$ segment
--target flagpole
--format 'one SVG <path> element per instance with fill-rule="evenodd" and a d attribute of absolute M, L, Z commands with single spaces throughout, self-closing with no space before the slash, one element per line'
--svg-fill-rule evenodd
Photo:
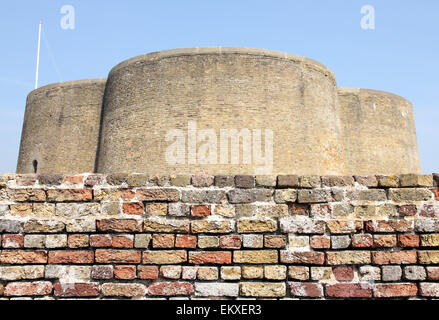
<path fill-rule="evenodd" d="M 39 24 L 38 41 L 37 58 L 36 70 L 35 85 L 35 89 L 39 88 L 38 87 L 39 68 L 40 53 L 41 35 L 42 26 L 42 22 L 40 20 Z"/>

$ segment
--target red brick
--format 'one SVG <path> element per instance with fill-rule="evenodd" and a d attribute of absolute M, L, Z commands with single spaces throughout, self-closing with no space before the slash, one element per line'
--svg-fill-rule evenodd
<path fill-rule="evenodd" d="M 399 283 L 397 284 L 376 284 L 374 290 L 374 297 L 381 298 L 401 297 L 405 297 L 416 296 L 418 291 L 417 285 L 414 283 Z"/>
<path fill-rule="evenodd" d="M 342 267 L 334 267 L 333 269 L 333 273 L 337 281 L 352 281 L 354 277 L 354 271 L 353 267 L 346 267 L 340 266 Z"/>
<path fill-rule="evenodd" d="M 433 188 L 433 192 L 434 194 L 435 200 L 439 200 L 439 188 L 435 188 L 434 190 Z"/>
<path fill-rule="evenodd" d="M 77 202 L 90 201 L 92 200 L 92 190 L 90 189 L 50 189 L 48 190 L 47 191 L 47 198 L 49 202 L 62 202 L 73 201 Z"/>
<path fill-rule="evenodd" d="M 398 235 L 398 246 L 401 247 L 415 248 L 419 247 L 420 243 L 420 240 L 418 235 L 414 234 L 400 234 L 402 235 Z"/>
<path fill-rule="evenodd" d="M 298 252 L 285 250 L 281 250 L 283 251 L 280 251 L 280 260 L 282 263 L 293 264 L 303 264 L 322 265 L 324 264 L 325 256 L 326 255 L 322 252 Z"/>
<path fill-rule="evenodd" d="M 54 283 L 54 295 L 64 297 L 95 297 L 99 295 L 99 283 Z"/>
<path fill-rule="evenodd" d="M 435 281 L 439 280 L 439 267 L 427 267 L 427 274 L 428 280 L 435 280 Z"/>
<path fill-rule="evenodd" d="M 69 235 L 68 238 L 68 247 L 71 248 L 79 248 L 88 247 L 89 243 L 89 237 L 88 235 L 76 234 L 78 235 L 73 234 L 75 235 Z"/>
<path fill-rule="evenodd" d="M 112 279 L 113 277 L 113 266 L 109 265 L 94 265 L 92 268 L 91 275 L 92 279 Z"/>
<path fill-rule="evenodd" d="M 309 297 L 314 298 L 323 297 L 323 288 L 321 284 L 317 283 L 295 282 L 288 282 L 288 285 L 291 291 L 291 295 L 294 297 Z"/>
<path fill-rule="evenodd" d="M 152 240 L 153 248 L 173 248 L 175 243 L 175 235 L 171 234 L 154 234 Z"/>
<path fill-rule="evenodd" d="M 159 270 L 157 266 L 138 266 L 138 276 L 141 280 L 142 279 L 154 280 L 158 278 Z"/>
<path fill-rule="evenodd" d="M 240 249 L 242 244 L 242 241 L 241 236 L 236 235 L 232 236 L 227 235 L 225 236 L 221 236 L 220 239 L 220 248 L 225 249 Z"/>
<path fill-rule="evenodd" d="M 16 184 L 19 186 L 31 186 L 35 184 L 37 180 L 38 175 L 34 174 L 18 174 L 20 175 L 16 175 Z"/>
<path fill-rule="evenodd" d="M 125 202 L 127 203 L 123 203 L 123 213 L 128 214 L 140 215 L 144 214 L 144 204 L 141 202 Z"/>
<path fill-rule="evenodd" d="M 90 250 L 57 250 L 55 251 L 50 251 L 49 256 L 48 263 L 51 264 L 89 264 L 94 262 L 94 252 Z"/>
<path fill-rule="evenodd" d="M 188 282 L 157 282 L 149 285 L 149 295 L 162 296 L 183 296 L 192 294 L 194 291 L 193 285 Z"/>
<path fill-rule="evenodd" d="M 365 248 L 372 247 L 373 245 L 373 236 L 369 234 L 354 234 L 356 235 L 352 235 L 352 246 L 355 248 Z"/>
<path fill-rule="evenodd" d="M 367 232 L 376 233 L 382 233 L 405 232 L 409 232 L 413 231 L 413 221 L 405 220 L 374 220 L 365 222 L 366 230 Z"/>
<path fill-rule="evenodd" d="M 48 281 L 38 281 L 34 282 L 11 282 L 6 285 L 4 293 L 5 296 L 39 296 L 50 295 L 52 292 L 52 283 Z"/>
<path fill-rule="evenodd" d="M 436 210 L 435 206 L 431 205 L 424 205 L 420 208 L 420 212 L 419 215 L 423 217 L 428 217 L 432 218 L 436 217 L 437 214 L 439 214 L 439 212 L 436 212 Z"/>
<path fill-rule="evenodd" d="M 209 205 L 195 205 L 191 207 L 191 213 L 192 217 L 200 218 L 210 216 L 211 214 L 211 206 Z"/>
<path fill-rule="evenodd" d="M 372 297 L 372 290 L 369 284 L 363 283 L 340 283 L 332 285 L 326 285 L 326 294 L 328 297 L 349 298 L 367 298 Z"/>
<path fill-rule="evenodd" d="M 114 267 L 114 276 L 116 279 L 131 280 L 136 278 L 136 266 L 126 265 L 119 265 Z"/>
<path fill-rule="evenodd" d="M 417 212 L 417 208 L 416 205 L 403 205 L 397 207 L 397 211 L 400 217 L 413 216 L 415 216 Z"/>
<path fill-rule="evenodd" d="M 176 238 L 175 247 L 180 248 L 196 248 L 197 242 L 197 238 L 196 236 L 186 235 L 177 235 Z"/>
<path fill-rule="evenodd" d="M 22 248 L 24 245 L 24 237 L 23 235 L 15 234 L 3 234 L 2 237 L 2 241 L 0 241 L 0 244 L 2 244 L 3 248 Z"/>
<path fill-rule="evenodd" d="M 84 177 L 82 176 L 69 176 L 69 175 L 64 177 L 64 183 L 76 185 L 84 183 L 83 182 Z"/>
<path fill-rule="evenodd" d="M 309 214 L 309 206 L 305 204 L 301 204 L 291 203 L 293 204 L 288 204 L 289 209 L 291 209 L 291 214 L 293 215 L 297 215 L 308 216 Z"/>
<path fill-rule="evenodd" d="M 144 284 L 136 283 L 104 283 L 102 286 L 102 293 L 104 296 L 127 297 L 141 297 L 145 296 L 147 292 L 147 288 Z"/>
<path fill-rule="evenodd" d="M 84 183 L 84 185 L 88 187 L 92 187 L 98 185 L 102 185 L 103 181 L 104 181 L 105 175 L 91 174 L 92 175 L 88 175 Z"/>
<path fill-rule="evenodd" d="M 97 220 L 97 227 L 98 231 L 105 232 L 127 233 L 132 232 L 142 232 L 142 225 L 140 221 L 133 219 L 103 219 L 101 220 Z"/>
<path fill-rule="evenodd" d="M 227 251 L 206 251 L 202 252 L 189 252 L 189 263 L 192 264 L 230 264 L 232 255 L 231 252 Z"/>
<path fill-rule="evenodd" d="M 310 244 L 311 248 L 316 249 L 329 249 L 331 244 L 330 241 L 330 237 L 326 236 L 312 236 L 310 239 Z"/>
<path fill-rule="evenodd" d="M 0 264 L 43 264 L 47 263 L 47 255 L 46 251 L 39 250 L 35 251 L 15 250 L 2 250 L 0 253 Z"/>
<path fill-rule="evenodd" d="M 93 247 L 111 247 L 112 243 L 112 240 L 110 235 L 98 235 L 94 234 L 96 235 L 90 235 L 90 246 Z"/>
<path fill-rule="evenodd" d="M 264 246 L 267 248 L 285 248 L 286 246 L 286 237 L 282 235 L 265 235 L 264 238 Z"/>
<path fill-rule="evenodd" d="M 391 264 L 417 264 L 417 251 L 399 251 L 395 252 L 383 251 L 377 251 L 372 253 L 372 260 L 374 264 L 384 265 Z"/>
<path fill-rule="evenodd" d="M 397 246 L 397 240 L 396 235 L 392 235 L 375 235 L 374 238 L 374 247 L 379 248 L 392 248 Z"/>
<path fill-rule="evenodd" d="M 128 250 L 106 249 L 97 249 L 95 254 L 95 258 L 97 263 L 129 263 L 127 264 L 136 263 L 140 263 L 141 259 L 141 252 L 137 250 Z"/>
<path fill-rule="evenodd" d="M 100 189 L 99 194 L 96 194 L 96 190 L 95 193 L 95 198 L 97 198 L 100 200 L 108 200 L 112 201 L 125 200 L 130 200 L 134 199 L 135 195 L 135 193 L 132 189 L 124 188 L 110 188 L 106 189 Z"/>
<path fill-rule="evenodd" d="M 112 247 L 119 248 L 133 248 L 134 244 L 134 237 L 131 235 L 113 235 L 112 240 Z"/>

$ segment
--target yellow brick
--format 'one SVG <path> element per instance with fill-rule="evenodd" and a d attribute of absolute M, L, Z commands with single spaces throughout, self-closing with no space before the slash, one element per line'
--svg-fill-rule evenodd
<path fill-rule="evenodd" d="M 420 264 L 439 264 L 439 251 L 435 251 L 431 250 L 429 251 L 418 251 L 418 259 Z"/>
<path fill-rule="evenodd" d="M 427 235 L 422 235 L 420 236 L 421 242 L 421 246 L 426 247 L 434 247 L 439 246 L 439 234 L 425 234 Z"/>
<path fill-rule="evenodd" d="M 278 263 L 278 254 L 277 250 L 252 250 L 250 251 L 234 251 L 234 258 L 233 258 L 235 263 L 242 263 L 259 264 Z"/>
<path fill-rule="evenodd" d="M 264 282 L 240 282 L 240 292 L 241 296 L 248 297 L 284 297 L 286 294 L 286 286 L 284 282 L 280 283 Z"/>
<path fill-rule="evenodd" d="M 275 221 L 266 219 L 267 220 L 261 219 L 242 219 L 238 221 L 238 232 L 241 233 L 256 233 L 271 232 L 275 232 L 277 229 L 277 225 Z"/>
<path fill-rule="evenodd" d="M 342 251 L 338 252 L 327 252 L 327 263 L 330 265 L 334 265 L 355 264 L 369 264 L 371 261 L 371 256 L 370 251 Z"/>

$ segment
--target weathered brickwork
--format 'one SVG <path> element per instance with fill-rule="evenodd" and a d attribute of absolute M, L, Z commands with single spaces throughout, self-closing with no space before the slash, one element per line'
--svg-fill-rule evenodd
<path fill-rule="evenodd" d="M 295 299 L 439 299 L 439 188 L 437 175 L 364 176 L 265 176 L 149 176 L 141 174 L 25 175 L 0 175 L 0 299 L 30 298 L 35 299 L 101 299 L 106 298 L 129 299 L 183 298 L 242 299 L 254 298 Z"/>

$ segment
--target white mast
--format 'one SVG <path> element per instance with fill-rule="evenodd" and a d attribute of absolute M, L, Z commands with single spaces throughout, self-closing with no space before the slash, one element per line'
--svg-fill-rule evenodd
<path fill-rule="evenodd" d="M 37 57 L 36 72 L 35 85 L 35 89 L 39 88 L 38 87 L 39 68 L 40 53 L 41 35 L 42 26 L 42 22 L 40 20 L 39 25 L 38 42 Z"/>

